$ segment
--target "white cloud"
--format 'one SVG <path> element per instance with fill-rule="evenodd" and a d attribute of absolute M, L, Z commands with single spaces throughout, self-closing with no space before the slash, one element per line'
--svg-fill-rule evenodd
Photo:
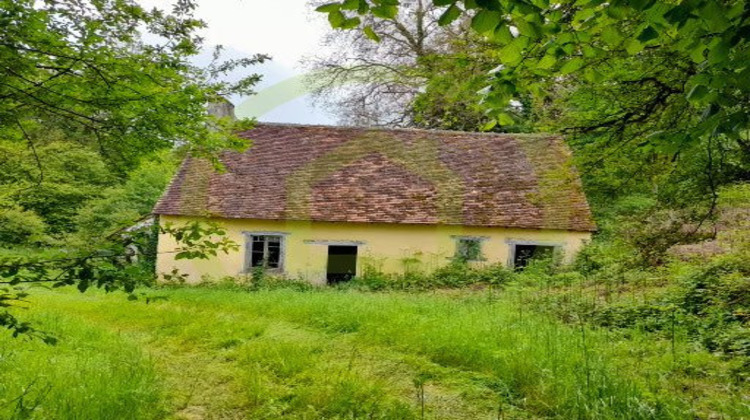
<path fill-rule="evenodd" d="M 207 22 L 208 28 L 202 32 L 208 45 L 220 44 L 247 54 L 264 53 L 271 55 L 276 63 L 295 70 L 301 58 L 320 49 L 320 41 L 326 29 L 325 15 L 317 16 L 307 4 L 306 0 L 198 0 L 197 17 Z M 173 1 L 167 0 L 140 0 L 141 4 L 147 7 L 170 8 Z"/>
<path fill-rule="evenodd" d="M 326 31 L 330 30 L 325 15 L 314 12 L 305 0 L 197 0 L 198 6 L 194 16 L 205 21 L 208 27 L 200 33 L 205 39 L 205 46 L 223 45 L 226 49 L 227 56 L 234 58 L 259 53 L 263 53 L 272 56 L 272 62 L 244 70 L 230 76 L 230 79 L 240 78 L 244 73 L 256 72 L 263 75 L 263 81 L 257 86 L 258 91 L 302 73 L 300 61 L 304 56 L 311 56 L 322 50 L 321 41 Z M 332 123 L 333 119 L 322 110 L 314 108 L 306 98 L 298 98 L 273 110 L 259 119 L 266 121 L 304 123 Z M 155 7 L 166 10 L 170 9 L 175 0 L 137 0 L 145 7 Z M 255 98 L 232 97 L 236 105 Z M 207 62 L 209 57 L 205 54 L 196 58 L 197 62 Z"/>

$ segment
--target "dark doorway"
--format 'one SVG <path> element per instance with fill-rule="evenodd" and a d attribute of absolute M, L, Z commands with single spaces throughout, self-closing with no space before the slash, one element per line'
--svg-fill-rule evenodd
<path fill-rule="evenodd" d="M 515 245 L 514 260 L 513 265 L 516 270 L 520 270 L 527 266 L 530 261 L 537 259 L 551 258 L 553 256 L 555 247 L 551 246 L 529 245 L 520 245 Z"/>
<path fill-rule="evenodd" d="M 350 280 L 356 275 L 357 246 L 329 245 L 328 250 L 327 278 L 328 284 L 333 284 Z"/>

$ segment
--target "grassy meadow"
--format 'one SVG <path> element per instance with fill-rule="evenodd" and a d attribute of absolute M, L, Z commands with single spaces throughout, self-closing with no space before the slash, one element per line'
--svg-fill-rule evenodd
<path fill-rule="evenodd" d="M 200 419 L 204 418 L 393 419 L 524 419 L 536 418 L 639 419 L 750 418 L 747 385 L 727 377 L 727 362 L 684 341 L 664 339 L 639 330 L 609 330 L 562 322 L 526 308 L 520 291 L 498 291 L 368 292 L 328 289 L 301 291 L 286 289 L 249 292 L 237 289 L 185 287 L 146 291 L 148 299 L 127 300 L 124 294 L 80 293 L 70 290 L 34 291 L 28 308 L 20 315 L 59 337 L 56 347 L 37 341 L 0 334 L 0 419 Z"/>

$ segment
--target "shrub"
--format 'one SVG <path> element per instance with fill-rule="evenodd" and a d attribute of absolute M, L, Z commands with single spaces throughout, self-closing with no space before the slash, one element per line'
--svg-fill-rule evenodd
<path fill-rule="evenodd" d="M 691 339 L 712 352 L 720 352 L 729 357 L 746 357 L 750 365 L 750 331 L 747 327 L 750 322 L 750 257 L 740 254 L 731 254 L 717 257 L 707 262 L 694 263 L 674 262 L 670 272 L 664 273 L 664 280 L 671 284 L 670 288 L 661 290 L 652 300 L 637 303 L 620 301 L 610 304 L 597 304 L 590 298 L 575 297 L 570 291 L 536 298 L 533 303 L 540 309 L 552 313 L 561 319 L 569 321 L 582 318 L 595 325 L 611 328 L 637 328 L 651 332 L 664 332 L 670 335 L 676 327 L 685 331 Z M 644 277 L 644 271 L 633 269 L 621 273 L 621 278 L 635 288 L 635 282 Z M 596 277 L 607 271 L 602 269 Z"/>
<path fill-rule="evenodd" d="M 738 254 L 732 254 L 715 258 L 710 263 L 697 267 L 682 278 L 680 286 L 674 296 L 674 303 L 688 315 L 701 321 L 692 332 L 699 337 L 704 346 L 713 351 L 721 351 L 726 354 L 750 357 L 750 334 L 747 329 L 750 323 L 750 259 L 748 255 Z"/>
<path fill-rule="evenodd" d="M 175 166 L 174 162 L 167 156 L 157 156 L 155 160 L 146 161 L 134 171 L 122 185 L 114 186 L 102 191 L 101 197 L 90 200 L 79 210 L 74 219 L 77 229 L 75 238 L 83 243 L 89 243 L 123 228 L 130 227 L 137 223 L 140 219 L 149 214 L 168 183 Z"/>
<path fill-rule="evenodd" d="M 21 245 L 36 245 L 44 241 L 44 234 L 46 226 L 42 218 L 32 211 L 24 210 L 17 207 L 12 207 L 5 209 L 0 209 L 0 247 L 16 246 Z"/>
<path fill-rule="evenodd" d="M 391 288 L 395 282 L 392 275 L 386 274 L 376 267 L 368 264 L 363 266 L 362 271 L 362 275 L 355 278 L 350 282 L 341 284 L 340 287 L 344 288 L 348 287 L 357 288 L 374 291 L 379 291 Z"/>
<path fill-rule="evenodd" d="M 214 288 L 234 290 L 254 291 L 265 290 L 287 289 L 299 291 L 308 291 L 314 289 L 314 285 L 306 281 L 298 279 L 293 279 L 269 273 L 262 267 L 255 267 L 250 274 L 237 277 L 228 276 L 217 280 L 206 278 L 202 279 L 200 286 Z"/>
<path fill-rule="evenodd" d="M 382 290 L 423 290 L 437 288 L 457 288 L 472 285 L 498 285 L 505 284 L 513 278 L 513 273 L 499 264 L 476 267 L 464 262 L 456 260 L 429 273 L 425 273 L 417 271 L 408 271 L 403 274 L 387 274 L 371 266 L 365 266 L 362 271 L 362 275 L 358 276 L 349 283 L 341 286 L 375 291 Z"/>

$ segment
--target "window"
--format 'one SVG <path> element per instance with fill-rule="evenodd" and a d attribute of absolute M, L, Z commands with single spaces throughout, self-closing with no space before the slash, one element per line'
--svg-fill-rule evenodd
<path fill-rule="evenodd" d="M 455 258 L 461 261 L 475 261 L 482 260 L 482 251 L 481 253 L 482 240 L 478 238 L 457 238 L 457 245 L 456 254 Z"/>
<path fill-rule="evenodd" d="M 555 255 L 562 246 L 556 244 L 536 243 L 522 243 L 511 243 L 511 262 L 513 269 L 520 270 L 528 266 L 531 261 L 536 260 L 549 259 L 555 256 Z"/>
<path fill-rule="evenodd" d="M 249 269 L 256 267 L 263 267 L 269 269 L 282 269 L 282 260 L 283 236 L 279 235 L 254 235 L 249 235 L 249 242 L 248 246 L 249 250 Z"/>

